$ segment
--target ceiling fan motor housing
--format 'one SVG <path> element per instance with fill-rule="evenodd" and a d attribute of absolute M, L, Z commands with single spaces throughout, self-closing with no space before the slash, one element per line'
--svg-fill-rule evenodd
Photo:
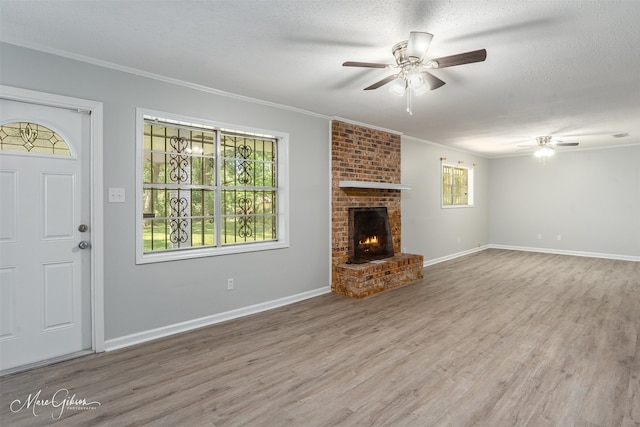
<path fill-rule="evenodd" d="M 397 76 L 408 82 L 412 71 L 416 72 L 423 62 L 422 58 L 411 57 L 407 55 L 408 40 L 400 42 L 393 46 L 392 51 L 394 57 L 398 67 L 400 70 Z M 420 77 L 420 84 L 424 80 Z"/>
<path fill-rule="evenodd" d="M 541 137 L 536 137 L 536 139 L 538 143 L 538 145 L 542 146 L 543 145 L 548 145 L 551 141 L 552 137 L 550 136 L 539 136 Z"/>
<path fill-rule="evenodd" d="M 408 42 L 407 40 L 398 43 L 393 46 L 392 51 L 394 57 L 398 66 L 402 66 L 406 65 L 410 62 L 410 58 L 406 54 Z"/>

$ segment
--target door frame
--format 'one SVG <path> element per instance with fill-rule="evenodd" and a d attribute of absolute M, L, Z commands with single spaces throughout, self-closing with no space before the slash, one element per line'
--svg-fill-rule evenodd
<path fill-rule="evenodd" d="M 91 321 L 91 333 L 92 351 L 96 353 L 105 351 L 104 320 L 104 248 L 103 185 L 103 104 L 100 102 L 0 85 L 0 97 L 5 99 L 53 107 L 72 109 L 90 113 L 90 191 L 91 245 L 90 257 Z"/>

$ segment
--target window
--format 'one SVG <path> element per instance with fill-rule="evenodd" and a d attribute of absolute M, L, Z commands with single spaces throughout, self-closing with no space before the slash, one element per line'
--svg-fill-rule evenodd
<path fill-rule="evenodd" d="M 13 122 L 0 126 L 0 151 L 24 154 L 49 155 L 62 156 L 72 156 L 70 148 L 61 136 L 53 130 L 46 127 L 40 124 L 27 122 Z"/>
<path fill-rule="evenodd" d="M 442 164 L 442 207 L 468 207 L 473 206 L 473 169 L 465 167 Z"/>
<path fill-rule="evenodd" d="M 139 263 L 162 261 L 287 247 L 286 170 L 287 135 L 262 130 L 235 128 L 221 124 L 139 109 L 138 114 L 139 139 L 138 146 L 138 178 L 139 192 L 138 203 L 137 258 Z"/>

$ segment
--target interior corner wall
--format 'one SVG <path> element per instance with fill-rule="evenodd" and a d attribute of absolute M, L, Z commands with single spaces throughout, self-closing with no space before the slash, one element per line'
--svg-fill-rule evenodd
<path fill-rule="evenodd" d="M 633 146 L 591 150 L 565 150 L 546 160 L 544 164 L 532 156 L 497 158 L 490 161 L 491 175 L 490 242 L 495 245 L 597 254 L 627 257 L 640 257 L 640 146 Z"/>
<path fill-rule="evenodd" d="M 422 254 L 426 264 L 432 261 L 453 256 L 484 247 L 489 243 L 489 163 L 488 159 L 465 152 L 449 149 L 439 145 L 409 137 L 403 136 L 401 153 L 402 161 L 402 183 L 411 186 L 411 190 L 402 191 L 402 240 L 403 252 Z M 450 162 L 457 163 L 461 160 L 466 167 L 474 165 L 474 206 L 461 208 L 441 208 L 441 157 L 445 157 Z"/>
<path fill-rule="evenodd" d="M 104 282 L 105 340 L 112 340 L 226 312 L 322 289 L 329 290 L 331 265 L 328 250 L 330 246 L 329 191 L 328 184 L 330 131 L 329 119 L 212 93 L 16 46 L 1 43 L 0 84 L 26 89 L 103 102 L 104 111 L 104 164 L 104 186 L 125 188 L 126 203 L 104 203 Z M 236 125 L 272 130 L 289 134 L 289 182 L 290 248 L 141 265 L 135 265 L 135 198 L 136 106 Z M 226 291 L 226 279 L 235 279 L 235 291 Z"/>

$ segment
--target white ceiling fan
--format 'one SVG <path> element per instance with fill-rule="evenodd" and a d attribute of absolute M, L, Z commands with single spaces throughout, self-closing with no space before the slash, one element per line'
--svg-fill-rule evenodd
<path fill-rule="evenodd" d="M 517 145 L 520 147 L 526 147 L 525 150 L 534 149 L 534 156 L 542 158 L 553 156 L 555 153 L 555 147 L 571 147 L 578 146 L 580 142 L 564 142 L 560 140 L 553 139 L 552 136 L 542 136 L 536 137 L 536 144 L 527 144 Z"/>

